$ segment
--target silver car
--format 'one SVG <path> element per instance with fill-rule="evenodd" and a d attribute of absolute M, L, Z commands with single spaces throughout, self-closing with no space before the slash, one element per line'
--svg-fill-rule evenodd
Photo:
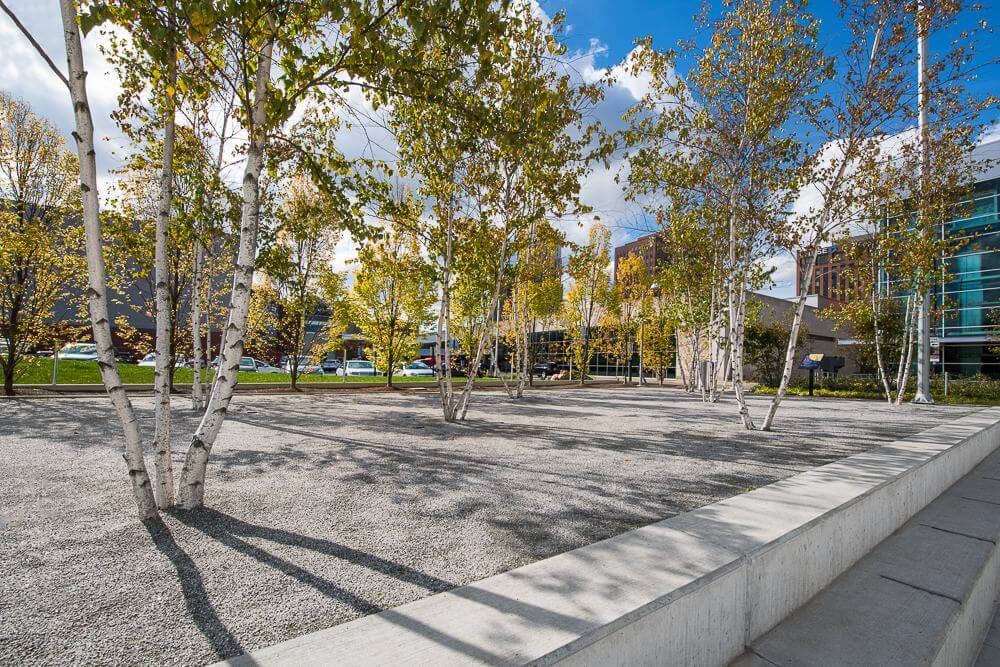
<path fill-rule="evenodd" d="M 346 369 L 342 368 L 337 371 L 338 375 L 343 376 L 346 370 L 346 376 L 350 377 L 365 376 L 373 377 L 378 374 L 374 365 L 371 361 L 359 360 L 349 360 L 346 365 Z"/>
<path fill-rule="evenodd" d="M 97 345 L 93 343 L 84 343 L 77 342 L 66 344 L 59 352 L 59 360 L 96 361 L 98 356 Z"/>
<path fill-rule="evenodd" d="M 273 366 L 264 361 L 252 358 L 244 355 L 240 360 L 239 370 L 245 372 L 255 372 L 265 374 L 285 373 L 282 369 Z"/>
<path fill-rule="evenodd" d="M 298 356 L 297 371 L 299 375 L 314 374 L 324 376 L 325 372 L 321 365 L 313 363 L 311 356 Z M 284 364 L 284 371 L 288 373 L 292 372 L 292 362 L 291 358 Z"/>
<path fill-rule="evenodd" d="M 435 377 L 435 371 L 422 361 L 415 361 L 402 367 L 397 374 L 406 377 Z"/>

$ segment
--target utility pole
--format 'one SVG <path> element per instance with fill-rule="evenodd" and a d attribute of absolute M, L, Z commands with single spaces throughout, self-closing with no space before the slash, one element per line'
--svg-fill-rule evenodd
<path fill-rule="evenodd" d="M 918 47 L 918 125 L 920 160 L 921 196 L 926 196 L 925 188 L 929 165 L 929 154 L 927 116 L 928 97 L 929 93 L 927 72 L 929 55 L 927 45 L 927 25 L 926 15 L 927 9 L 925 0 L 919 0 L 917 4 L 916 24 Z M 928 285 L 919 298 L 917 368 L 917 388 L 912 403 L 923 404 L 935 403 L 929 389 L 930 374 L 930 300 L 933 289 Z M 926 217 L 925 204 L 922 200 L 919 223 L 922 233 L 930 233 Z"/>

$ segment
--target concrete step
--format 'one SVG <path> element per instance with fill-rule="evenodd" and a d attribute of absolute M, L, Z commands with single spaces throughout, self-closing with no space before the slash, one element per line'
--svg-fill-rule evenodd
<path fill-rule="evenodd" d="M 974 667 L 997 667 L 1000 663 L 1000 606 L 994 609 L 992 622 L 982 645 L 976 662 Z"/>
<path fill-rule="evenodd" d="M 750 644 L 746 653 L 731 664 L 741 667 L 778 665 L 971 665 L 976 659 L 996 604 L 1000 557 L 1000 452 L 992 455 L 780 624 Z M 980 654 L 987 664 L 998 665 L 1000 642 Z"/>

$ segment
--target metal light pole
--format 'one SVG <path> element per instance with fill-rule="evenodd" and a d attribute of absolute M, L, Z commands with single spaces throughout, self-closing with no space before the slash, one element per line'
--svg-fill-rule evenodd
<path fill-rule="evenodd" d="M 921 0 L 917 5 L 918 77 L 918 134 L 919 132 L 921 190 L 924 190 L 929 164 L 927 116 L 928 92 L 927 69 L 928 65 L 927 34 L 925 16 L 926 9 L 925 2 Z M 929 387 L 930 375 L 930 318 L 929 314 L 931 293 L 930 286 L 919 297 L 917 373 L 917 388 L 913 403 L 924 404 L 934 403 Z M 923 227 L 927 221 L 921 212 L 921 217 L 918 221 L 922 232 L 926 232 Z M 921 202 L 921 210 L 925 206 Z"/>

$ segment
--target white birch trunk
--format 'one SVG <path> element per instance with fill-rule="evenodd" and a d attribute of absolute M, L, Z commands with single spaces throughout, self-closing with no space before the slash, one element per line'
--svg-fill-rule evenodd
<path fill-rule="evenodd" d="M 899 404 L 899 396 L 903 393 L 901 389 L 901 385 L 904 381 L 904 377 L 908 364 L 908 353 L 910 344 L 911 336 L 913 313 L 913 304 L 914 298 L 912 294 L 907 297 L 906 308 L 904 316 L 904 326 L 897 369 L 896 383 L 897 397 L 894 403 Z"/>
<path fill-rule="evenodd" d="M 192 364 L 193 373 L 192 384 L 192 410 L 199 411 L 203 408 L 203 395 L 201 381 L 202 355 L 201 322 L 202 257 L 202 248 L 199 228 L 199 235 L 195 241 L 194 250 L 191 301 L 191 326 L 193 347 L 192 352 L 193 359 Z"/>
<path fill-rule="evenodd" d="M 157 501 L 161 509 L 171 508 L 175 505 L 171 447 L 171 407 L 170 402 L 171 336 L 168 250 L 169 246 L 169 230 L 173 192 L 173 171 L 175 132 L 175 109 L 172 101 L 168 100 L 163 122 L 162 160 L 160 179 L 160 189 L 155 234 L 154 267 L 156 345 L 156 356 L 154 374 L 154 400 L 155 420 L 154 441 Z M 168 63 L 167 87 L 176 88 L 176 62 Z"/>
<path fill-rule="evenodd" d="M 154 519 L 158 514 L 153 488 L 145 464 L 138 421 L 132 405 L 122 384 L 116 366 L 107 302 L 96 161 L 93 139 L 94 129 L 86 91 L 86 72 L 74 0 L 59 0 L 67 57 L 69 90 L 74 112 L 75 130 L 73 134 L 78 150 L 88 273 L 88 303 L 94 337 L 98 350 L 98 366 L 108 394 L 124 432 L 125 442 L 125 458 L 140 519 Z"/>
<path fill-rule="evenodd" d="M 754 430 L 755 426 L 749 411 L 746 401 L 743 384 L 743 366 L 746 293 L 741 276 L 739 283 L 739 294 L 735 301 L 735 319 L 732 326 L 731 343 L 732 379 L 734 392 L 738 403 L 741 420 L 745 428 L 749 430 Z"/>
<path fill-rule="evenodd" d="M 484 350 L 488 330 L 485 325 L 478 338 L 476 353 L 460 398 L 459 420 L 464 420 L 466 416 L 470 397 Z M 506 274 L 507 263 L 507 254 L 509 246 L 508 230 L 505 224 L 504 231 L 504 238 L 498 260 L 499 265 L 494 275 L 494 283 L 490 303 L 488 308 L 486 322 L 492 320 L 497 312 L 500 296 L 501 286 Z"/>
<path fill-rule="evenodd" d="M 453 254 L 453 236 L 452 211 L 449 204 L 446 215 L 445 228 L 445 246 L 442 261 L 441 295 L 437 329 L 438 339 L 435 348 L 436 378 L 440 394 L 443 416 L 446 422 L 454 421 L 456 403 L 453 398 L 454 394 L 450 353 L 451 307 L 451 278 Z"/>
<path fill-rule="evenodd" d="M 793 316 L 781 379 L 776 393 L 771 402 L 761 430 L 768 431 L 772 426 L 777 410 L 787 391 L 794 366 L 797 339 L 804 312 L 806 297 L 806 292 L 800 284 L 800 293 Z M 820 239 L 816 238 L 810 246 L 805 277 L 805 285 L 812 285 L 814 278 Z"/>
<path fill-rule="evenodd" d="M 186 510 L 203 506 L 206 469 L 210 453 L 226 415 L 238 378 L 239 361 L 242 354 L 255 264 L 260 205 L 259 181 L 267 139 L 266 112 L 272 61 L 273 40 L 268 40 L 258 56 L 250 132 L 250 138 L 242 186 L 242 205 L 240 241 L 230 301 L 230 311 L 221 346 L 220 360 L 205 413 L 188 449 L 179 484 L 179 505 Z M 268 15 L 268 28 L 273 30 L 274 16 Z"/>
<path fill-rule="evenodd" d="M 525 309 L 523 315 L 523 321 L 521 347 L 521 369 L 520 376 L 517 388 L 517 399 L 523 398 L 524 390 L 533 369 L 531 368 L 530 339 L 531 332 L 529 327 L 531 326 L 529 315 L 527 311 L 527 305 L 525 302 Z"/>
<path fill-rule="evenodd" d="M 871 293 L 873 320 L 873 341 L 875 346 L 877 366 L 884 389 L 887 402 L 892 403 L 892 394 L 885 366 L 884 357 L 881 344 L 881 340 L 882 334 L 879 323 L 881 319 L 881 307 L 879 303 L 877 290 L 873 289 Z"/>
<path fill-rule="evenodd" d="M 742 264 L 738 270 L 738 276 L 730 280 L 728 288 L 729 324 L 728 342 L 730 351 L 733 387 L 737 402 L 741 421 L 746 429 L 753 430 L 755 426 L 749 412 L 743 388 L 743 341 L 745 329 L 745 314 L 746 292 L 745 284 L 747 267 Z M 735 211 L 738 191 L 734 185 L 730 201 L 731 211 L 729 222 L 729 250 L 730 266 L 736 268 L 736 216 Z"/>
<path fill-rule="evenodd" d="M 684 367 L 681 351 L 681 337 L 679 331 L 675 331 L 674 335 L 675 339 L 675 345 L 676 349 L 675 356 L 675 375 L 679 374 L 683 385 L 686 391 L 690 392 L 687 376 Z"/>
<path fill-rule="evenodd" d="M 906 348 L 905 363 L 901 370 L 902 370 L 901 378 L 897 386 L 896 405 L 900 405 L 904 396 L 910 372 L 910 367 L 912 363 L 913 352 L 916 345 L 917 322 L 916 311 L 918 307 L 919 299 L 914 295 L 912 308 L 909 306 L 907 307 L 915 312 L 909 316 L 909 327 Z"/>

